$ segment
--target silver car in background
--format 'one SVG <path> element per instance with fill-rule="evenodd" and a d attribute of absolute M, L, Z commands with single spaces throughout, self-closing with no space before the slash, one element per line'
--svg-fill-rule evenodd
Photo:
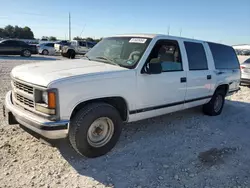
<path fill-rule="evenodd" d="M 50 42 L 46 43 L 45 41 L 45 43 L 41 43 L 37 45 L 38 51 L 39 54 L 46 55 L 53 55 L 57 52 L 55 52 L 54 43 Z"/>
<path fill-rule="evenodd" d="M 243 62 L 240 66 L 241 70 L 241 83 L 243 83 L 250 84 L 250 58 L 249 58 Z"/>

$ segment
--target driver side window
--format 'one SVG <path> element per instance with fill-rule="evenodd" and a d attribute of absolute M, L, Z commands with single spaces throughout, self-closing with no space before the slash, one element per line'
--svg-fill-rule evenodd
<path fill-rule="evenodd" d="M 164 72 L 179 71 L 183 71 L 181 55 L 179 46 L 177 41 L 171 40 L 160 40 L 156 42 L 156 43 L 150 54 L 147 62 L 150 63 L 161 63 L 163 73 Z"/>

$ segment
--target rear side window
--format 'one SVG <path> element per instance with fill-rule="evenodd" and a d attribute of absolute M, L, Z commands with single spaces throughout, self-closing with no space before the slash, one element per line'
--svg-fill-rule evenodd
<path fill-rule="evenodd" d="M 28 44 L 22 41 L 16 41 L 18 45 L 23 46 L 27 45 Z"/>
<path fill-rule="evenodd" d="M 86 47 L 86 42 L 79 41 L 79 46 Z"/>
<path fill-rule="evenodd" d="M 44 46 L 53 47 L 54 47 L 54 43 L 48 43 Z"/>
<path fill-rule="evenodd" d="M 239 69 L 239 62 L 234 49 L 232 47 L 220 44 L 212 43 L 208 43 L 209 46 L 212 53 L 215 64 L 215 68 L 218 69 Z"/>
<path fill-rule="evenodd" d="M 200 43 L 188 42 L 184 42 L 185 47 L 186 49 L 189 65 L 189 70 L 207 70 L 208 68 L 207 58 L 206 55 L 203 45 Z"/>
<path fill-rule="evenodd" d="M 95 44 L 93 43 L 87 42 L 89 48 L 93 48 Z"/>

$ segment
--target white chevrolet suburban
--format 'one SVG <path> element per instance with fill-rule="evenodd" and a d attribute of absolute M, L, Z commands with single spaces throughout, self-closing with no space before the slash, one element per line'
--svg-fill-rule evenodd
<path fill-rule="evenodd" d="M 11 73 L 12 90 L 8 92 L 5 99 L 4 112 L 9 124 L 20 124 L 47 138 L 52 139 L 67 137 L 75 150 L 86 157 L 95 157 L 105 154 L 114 147 L 120 136 L 123 122 L 132 122 L 202 105 L 204 113 L 211 116 L 219 115 L 223 108 L 225 97 L 238 91 L 241 76 L 239 63 L 236 54 L 232 47 L 220 44 L 190 39 L 161 35 L 153 35 L 142 34 L 138 35 L 121 35 L 105 38 L 87 53 L 83 59 L 69 60 L 28 64 L 15 67 Z"/>

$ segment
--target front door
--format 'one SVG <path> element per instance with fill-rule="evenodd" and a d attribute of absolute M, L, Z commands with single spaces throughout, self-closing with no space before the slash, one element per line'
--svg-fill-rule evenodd
<path fill-rule="evenodd" d="M 143 69 L 146 69 L 148 63 L 160 63 L 162 66 L 162 73 L 158 74 L 139 74 L 137 82 L 139 96 L 137 96 L 137 111 L 134 111 L 134 113 L 143 114 L 147 117 L 164 114 L 182 109 L 183 107 L 186 91 L 186 73 L 183 69 L 182 59 L 179 46 L 178 41 L 163 39 L 165 40 L 158 40 L 155 45 L 151 52 Z"/>

